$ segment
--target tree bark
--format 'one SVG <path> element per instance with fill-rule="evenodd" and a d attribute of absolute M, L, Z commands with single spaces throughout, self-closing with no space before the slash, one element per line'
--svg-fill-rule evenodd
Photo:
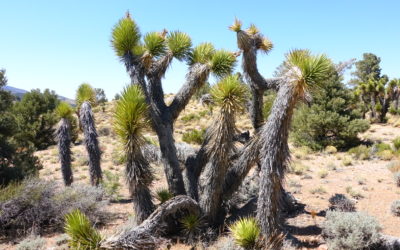
<path fill-rule="evenodd" d="M 60 122 L 59 126 L 56 131 L 56 136 L 58 143 L 59 153 L 59 157 L 61 165 L 61 170 L 63 179 L 66 186 L 70 186 L 72 184 L 73 180 L 73 176 L 71 168 L 71 147 L 70 128 L 70 124 L 67 118 L 62 118 Z"/>
<path fill-rule="evenodd" d="M 261 162 L 260 187 L 257 210 L 257 217 L 259 221 L 262 233 L 266 236 L 273 234 L 280 230 L 280 206 L 279 202 L 281 198 L 282 190 L 282 183 L 289 158 L 288 135 L 291 119 L 296 102 L 296 98 L 293 84 L 285 83 L 279 90 L 267 122 L 260 131 L 260 137 L 262 147 L 261 154 Z"/>
<path fill-rule="evenodd" d="M 200 216 L 200 209 L 196 201 L 187 196 L 181 195 L 173 198 L 164 203 L 137 227 L 120 232 L 104 241 L 101 246 L 102 248 L 111 249 L 155 249 L 159 247 L 163 237 L 177 232 L 180 228 L 179 222 L 176 218 L 181 218 L 186 215 L 190 214 Z"/>
<path fill-rule="evenodd" d="M 95 127 L 94 117 L 92 111 L 91 106 L 88 102 L 84 102 L 81 106 L 80 111 L 80 119 L 82 126 L 84 134 L 84 141 L 89 158 L 89 165 L 90 179 L 91 185 L 95 186 L 99 185 L 102 179 L 102 172 L 100 164 L 101 153 L 99 148 L 96 128 Z"/>

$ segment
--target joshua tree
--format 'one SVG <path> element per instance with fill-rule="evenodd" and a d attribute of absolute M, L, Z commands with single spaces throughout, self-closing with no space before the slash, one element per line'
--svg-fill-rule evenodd
<path fill-rule="evenodd" d="M 55 135 L 56 135 L 56 139 L 58 143 L 59 153 L 59 157 L 61 165 L 61 170 L 65 186 L 68 186 L 72 184 L 73 180 L 73 176 L 71 168 L 71 138 L 70 134 L 71 130 L 71 126 L 70 123 L 73 111 L 69 104 L 65 102 L 62 102 L 57 106 L 56 111 L 57 114 L 61 119 L 59 123 Z"/>
<path fill-rule="evenodd" d="M 138 27 L 129 14 L 118 22 L 112 32 L 112 44 L 116 53 L 124 63 L 132 84 L 137 84 L 141 86 L 149 108 L 151 124 L 158 136 L 165 171 L 170 191 L 174 194 L 186 194 L 173 134 L 173 125 L 180 113 L 185 107 L 197 89 L 203 86 L 211 72 L 218 76 L 230 74 L 236 60 L 236 55 L 224 50 L 217 50 L 209 43 L 203 43 L 192 49 L 192 42 L 188 35 L 180 31 L 170 32 L 164 31 L 147 33 L 141 42 L 141 35 Z M 169 105 L 165 104 L 162 83 L 162 79 L 173 58 L 188 62 L 189 70 L 186 77 L 186 82 Z"/>
<path fill-rule="evenodd" d="M 84 141 L 89 158 L 89 165 L 90 179 L 91 185 L 99 185 L 102 179 L 102 173 L 100 163 L 101 153 L 99 148 L 97 135 L 94 118 L 91 105 L 93 105 L 96 101 L 95 96 L 95 92 L 91 86 L 87 83 L 83 83 L 78 88 L 76 96 L 77 108 L 79 115 L 79 119 L 82 129 L 84 133 Z"/>
<path fill-rule="evenodd" d="M 119 100 L 117 102 L 114 114 L 114 124 L 115 130 L 125 148 L 124 148 L 127 160 L 125 172 L 126 174 L 126 179 L 136 212 L 136 221 L 139 224 L 149 216 L 153 212 L 154 208 L 150 192 L 149 187 L 153 179 L 153 175 L 148 162 L 142 154 L 141 147 L 145 142 L 142 132 L 147 127 L 149 123 L 147 115 L 147 105 L 139 85 L 130 85 L 124 89 Z"/>
<path fill-rule="evenodd" d="M 223 199 L 223 184 L 227 170 L 230 164 L 230 156 L 235 151 L 234 146 L 234 136 L 237 132 L 235 125 L 235 114 L 240 111 L 243 111 L 247 95 L 247 89 L 245 85 L 240 82 L 237 75 L 232 75 L 223 79 L 211 89 L 211 96 L 220 109 L 206 133 L 205 141 L 203 144 L 205 154 L 208 160 L 201 175 L 201 188 L 200 205 L 210 224 L 218 225 L 222 224 L 220 220 L 224 216 L 218 216 L 218 212 L 220 212 Z"/>
<path fill-rule="evenodd" d="M 330 61 L 324 56 L 312 56 L 308 50 L 294 50 L 287 54 L 282 77 L 283 79 L 278 92 L 267 122 L 261 129 L 260 134 L 262 138 L 261 157 L 261 169 L 260 186 L 257 211 L 257 217 L 261 227 L 262 233 L 267 236 L 274 234 L 279 228 L 279 203 L 282 192 L 282 183 L 290 157 L 288 145 L 288 134 L 293 111 L 298 100 L 309 98 L 309 89 L 319 84 L 325 77 L 331 65 Z"/>

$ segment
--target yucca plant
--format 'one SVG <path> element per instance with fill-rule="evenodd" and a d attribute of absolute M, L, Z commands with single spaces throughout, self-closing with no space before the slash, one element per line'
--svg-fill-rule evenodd
<path fill-rule="evenodd" d="M 95 186 L 99 185 L 102 179 L 102 172 L 100 164 L 101 153 L 99 147 L 97 131 L 96 130 L 94 116 L 92 110 L 92 106 L 96 101 L 96 97 L 94 89 L 87 83 L 82 83 L 79 87 L 76 94 L 76 102 L 78 106 L 79 114 L 79 118 L 82 129 L 84 133 L 84 141 L 89 158 L 89 163 L 90 183 Z"/>
<path fill-rule="evenodd" d="M 136 217 L 138 225 L 149 216 L 154 209 L 154 205 L 152 199 L 149 188 L 153 179 L 153 174 L 148 162 L 143 156 L 141 148 L 145 144 L 145 139 L 143 135 L 143 130 L 149 126 L 148 115 L 148 108 L 143 93 L 138 85 L 130 85 L 123 90 L 121 97 L 117 102 L 114 114 L 114 127 L 115 131 L 124 146 L 125 154 L 127 159 L 125 171 L 127 184 L 131 195 L 133 199 L 134 207 L 137 215 Z"/>
<path fill-rule="evenodd" d="M 241 247 L 245 249 L 253 249 L 256 245 L 259 239 L 261 230 L 259 225 L 254 217 L 246 217 L 238 220 L 228 227 L 231 233 L 231 234 L 234 239 L 236 244 Z"/>
<path fill-rule="evenodd" d="M 326 56 L 322 55 L 313 56 L 308 50 L 292 50 L 287 55 L 282 72 L 283 82 L 280 86 L 270 114 L 267 122 L 262 128 L 260 132 L 260 136 L 262 147 L 260 152 L 261 166 L 261 173 L 259 197 L 258 202 L 257 217 L 260 224 L 262 233 L 267 236 L 279 230 L 279 202 L 281 198 L 282 190 L 282 184 L 289 159 L 288 134 L 293 113 L 297 101 L 304 99 L 308 99 L 310 91 L 321 83 L 325 78 L 328 71 L 332 66 L 330 61 Z"/>
<path fill-rule="evenodd" d="M 165 203 L 167 201 L 173 197 L 173 194 L 169 192 L 170 191 L 166 188 L 160 188 L 156 190 L 156 198 L 160 203 L 161 204 Z"/>
<path fill-rule="evenodd" d="M 201 188 L 202 192 L 200 198 L 200 205 L 210 224 L 218 224 L 222 222 L 218 220 L 218 213 L 222 203 L 223 187 L 223 182 L 230 163 L 229 154 L 234 151 L 234 143 L 233 138 L 237 131 L 235 124 L 235 115 L 239 112 L 243 110 L 247 94 L 247 89 L 243 83 L 239 79 L 238 75 L 230 75 L 223 79 L 211 89 L 210 93 L 216 104 L 220 109 L 219 113 L 215 116 L 212 123 L 206 132 L 205 141 L 202 146 L 206 152 L 208 160 L 201 177 L 204 181 Z"/>
<path fill-rule="evenodd" d="M 71 119 L 73 111 L 70 105 L 65 102 L 61 102 L 56 109 L 56 113 L 61 120 L 60 121 L 57 128 L 55 133 L 59 151 L 59 158 L 61 165 L 61 171 L 65 186 L 71 185 L 73 181 L 73 176 L 71 166 L 71 134 L 70 136 L 71 128 Z"/>
<path fill-rule="evenodd" d="M 186 236 L 188 241 L 191 242 L 195 240 L 196 235 L 198 235 L 201 231 L 204 225 L 204 221 L 203 220 L 199 215 L 195 214 L 188 214 L 180 219 L 179 222 L 181 223 L 184 235 Z"/>
<path fill-rule="evenodd" d="M 98 231 L 93 228 L 88 218 L 79 210 L 75 210 L 65 216 L 65 223 L 64 230 L 70 236 L 69 244 L 72 249 L 85 250 L 91 250 L 100 249 L 100 244 L 102 237 Z"/>

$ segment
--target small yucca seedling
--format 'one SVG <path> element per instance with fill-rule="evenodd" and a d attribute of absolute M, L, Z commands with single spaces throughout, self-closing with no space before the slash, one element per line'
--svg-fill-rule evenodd
<path fill-rule="evenodd" d="M 100 243 L 102 238 L 98 231 L 92 227 L 90 222 L 86 215 L 79 210 L 74 210 L 74 211 L 66 215 L 65 220 L 65 228 L 64 226 L 65 232 L 70 236 L 69 244 L 72 249 L 86 250 L 99 249 Z"/>
<path fill-rule="evenodd" d="M 246 218 L 242 218 L 237 221 L 230 226 L 229 229 L 231 232 L 236 244 L 246 249 L 249 249 L 255 246 L 258 240 L 258 238 L 260 234 L 260 228 L 255 218 L 253 217 L 248 217 Z"/>
<path fill-rule="evenodd" d="M 164 203 L 173 197 L 173 194 L 169 192 L 169 190 L 165 188 L 161 188 L 156 191 L 156 199 L 160 201 L 160 204 L 163 204 Z"/>
<path fill-rule="evenodd" d="M 192 214 L 190 214 L 180 219 L 180 223 L 182 224 L 183 231 L 188 237 L 192 237 L 201 231 L 201 228 L 203 224 L 203 222 L 202 218 L 198 215 Z"/>

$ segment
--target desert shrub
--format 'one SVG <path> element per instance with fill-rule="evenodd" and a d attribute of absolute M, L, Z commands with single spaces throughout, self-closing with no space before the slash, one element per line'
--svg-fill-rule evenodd
<path fill-rule="evenodd" d="M 396 160 L 397 161 L 390 162 L 387 166 L 388 169 L 393 173 L 400 172 L 400 161 Z"/>
<path fill-rule="evenodd" d="M 382 142 L 380 143 L 379 143 L 375 145 L 376 149 L 376 150 L 378 153 L 384 151 L 388 150 L 391 151 L 392 149 L 390 145 Z"/>
<path fill-rule="evenodd" d="M 90 221 L 86 216 L 86 215 L 79 210 L 75 210 L 65 215 L 65 232 L 70 236 L 69 244 L 72 249 L 92 250 L 96 249 L 100 249 L 100 243 L 102 239 L 101 235 L 97 230 L 93 228 Z"/>
<path fill-rule="evenodd" d="M 359 144 L 358 133 L 366 131 L 369 127 L 368 121 L 362 119 L 362 114 L 355 107 L 358 101 L 351 92 L 345 85 L 340 75 L 332 68 L 325 81 L 321 84 L 321 88 L 313 94 L 313 101 L 311 105 L 300 105 L 295 112 L 292 125 L 292 138 L 296 144 L 309 146 L 314 150 L 321 150 L 330 145 L 340 149 L 350 147 Z"/>
<path fill-rule="evenodd" d="M 400 200 L 397 200 L 393 202 L 391 206 L 391 212 L 396 216 L 400 216 Z"/>
<path fill-rule="evenodd" d="M 342 194 L 335 194 L 329 198 L 330 208 L 330 209 L 342 212 L 356 212 L 355 203 Z"/>
<path fill-rule="evenodd" d="M 384 150 L 379 152 L 378 151 L 377 156 L 382 160 L 383 160 L 387 161 L 393 159 L 394 155 L 392 150 Z"/>
<path fill-rule="evenodd" d="M 64 219 L 64 215 L 75 209 L 79 209 L 90 217 L 92 221 L 100 222 L 105 219 L 105 214 L 102 209 L 104 206 L 104 201 L 102 201 L 103 193 L 101 189 L 92 186 L 76 185 L 75 184 L 70 187 L 60 187 L 53 181 L 48 181 L 37 179 L 27 179 L 20 183 L 19 186 L 14 186 L 13 191 L 8 190 L 8 195 L 4 196 L 0 202 L 0 235 L 11 237 L 18 237 L 32 231 L 39 234 L 61 230 Z"/>
<path fill-rule="evenodd" d="M 395 149 L 398 150 L 400 149 L 400 137 L 396 137 L 392 142 Z"/>
<path fill-rule="evenodd" d="M 118 174 L 115 174 L 108 170 L 104 170 L 103 173 L 103 177 L 102 186 L 104 190 L 106 195 L 112 199 L 117 200 L 120 198 L 119 192 L 121 187 L 119 176 Z"/>
<path fill-rule="evenodd" d="M 156 199 L 159 200 L 160 204 L 162 204 L 167 201 L 173 197 L 173 194 L 166 188 L 160 188 L 156 190 Z"/>
<path fill-rule="evenodd" d="M 354 156 L 355 159 L 362 160 L 366 160 L 371 158 L 371 149 L 368 147 L 364 145 L 359 145 L 361 146 L 354 147 L 349 150 L 348 153 Z"/>
<path fill-rule="evenodd" d="M 310 190 L 310 193 L 313 194 L 318 194 L 323 195 L 321 194 L 326 194 L 327 192 L 325 188 L 321 186 L 314 188 Z"/>
<path fill-rule="evenodd" d="M 62 234 L 58 236 L 54 239 L 54 240 L 57 246 L 60 246 L 68 243 L 69 239 L 70 239 L 68 235 L 66 234 Z"/>
<path fill-rule="evenodd" d="M 30 236 L 22 241 L 16 246 L 16 250 L 45 250 L 46 248 L 46 242 L 43 238 L 39 237 Z"/>
<path fill-rule="evenodd" d="M 118 146 L 113 148 L 113 150 L 111 154 L 112 159 L 112 163 L 116 165 L 121 165 L 127 162 L 126 156 L 122 147 L 123 146 L 118 145 Z"/>
<path fill-rule="evenodd" d="M 104 127 L 100 127 L 97 132 L 98 132 L 98 135 L 101 136 L 109 136 L 111 133 L 111 129 L 108 127 L 102 126 Z"/>
<path fill-rule="evenodd" d="M 290 165 L 289 172 L 292 173 L 293 173 L 297 175 L 302 175 L 306 173 L 309 169 L 309 167 L 300 163 L 294 163 Z"/>
<path fill-rule="evenodd" d="M 183 134 L 182 137 L 182 141 L 189 143 L 196 144 L 202 144 L 203 141 L 205 137 L 205 129 L 198 130 L 194 129 L 190 131 Z"/>
<path fill-rule="evenodd" d="M 333 154 L 337 152 L 337 148 L 333 146 L 329 145 L 325 148 L 325 152 L 329 154 Z"/>
<path fill-rule="evenodd" d="M 322 177 L 322 179 L 327 177 L 328 175 L 328 171 L 325 169 L 323 169 L 319 171 L 318 174 L 321 179 Z"/>
<path fill-rule="evenodd" d="M 350 157 L 346 157 L 346 155 L 342 160 L 343 167 L 344 166 L 348 166 L 352 165 L 352 159 Z"/>
<path fill-rule="evenodd" d="M 309 155 L 313 152 L 312 151 L 309 147 L 305 146 L 301 146 L 303 147 L 296 148 L 293 154 L 296 158 L 302 160 L 306 160 L 310 159 Z"/>
<path fill-rule="evenodd" d="M 346 188 L 346 192 L 353 198 L 355 199 L 359 199 L 364 198 L 364 194 L 363 196 L 359 191 L 354 190 L 351 186 L 347 186 Z"/>
<path fill-rule="evenodd" d="M 190 121 L 197 120 L 201 119 L 200 118 L 200 116 L 196 114 L 190 113 L 192 114 L 190 114 L 183 116 L 182 116 L 181 120 L 186 123 Z"/>
<path fill-rule="evenodd" d="M 345 249 L 354 250 L 365 249 L 379 242 L 381 228 L 376 220 L 372 217 L 366 214 L 358 212 L 350 212 L 328 211 L 326 216 L 326 220 L 323 225 L 323 229 L 322 234 L 326 239 L 329 249 Z"/>
<path fill-rule="evenodd" d="M 260 228 L 255 218 L 251 217 L 246 217 L 248 218 L 242 218 L 237 221 L 230 226 L 229 225 L 229 229 L 237 245 L 242 247 L 246 249 L 250 249 L 255 246 L 258 240 L 258 238 L 260 234 Z"/>
<path fill-rule="evenodd" d="M 394 175 L 394 179 L 396 186 L 400 187 L 400 172 L 396 172 Z"/>

